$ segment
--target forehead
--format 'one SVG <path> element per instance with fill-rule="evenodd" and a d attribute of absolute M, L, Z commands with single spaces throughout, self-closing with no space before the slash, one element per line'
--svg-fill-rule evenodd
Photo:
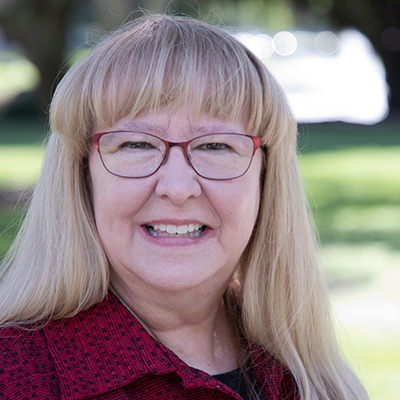
<path fill-rule="evenodd" d="M 180 109 L 172 111 L 165 109 L 157 111 L 149 112 L 134 118 L 123 118 L 107 130 L 112 131 L 123 130 L 145 132 L 167 139 L 171 139 L 179 138 L 179 140 L 188 140 L 194 137 L 212 133 L 237 133 L 246 134 L 246 123 L 245 118 L 232 121 L 224 120 L 203 114 L 196 118 L 188 109 Z"/>

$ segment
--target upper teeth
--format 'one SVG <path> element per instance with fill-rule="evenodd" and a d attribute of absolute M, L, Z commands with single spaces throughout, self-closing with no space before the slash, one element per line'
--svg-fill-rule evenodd
<path fill-rule="evenodd" d="M 190 224 L 180 225 L 160 224 L 156 224 L 152 226 L 154 227 L 153 228 L 156 232 L 157 230 L 171 234 L 184 234 L 196 231 L 200 229 L 201 225 L 199 224 Z"/>

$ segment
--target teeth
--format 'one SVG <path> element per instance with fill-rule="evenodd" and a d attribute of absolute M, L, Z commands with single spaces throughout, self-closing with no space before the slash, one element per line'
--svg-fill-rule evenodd
<path fill-rule="evenodd" d="M 188 227 L 186 226 L 177 226 L 176 228 L 176 232 L 179 234 L 186 234 L 188 231 Z M 169 233 L 175 233 L 173 232 L 168 232 L 168 230 L 166 231 Z"/>
<path fill-rule="evenodd" d="M 166 229 L 167 233 L 172 234 L 176 234 L 177 232 L 177 226 L 173 225 L 167 225 Z"/>
<path fill-rule="evenodd" d="M 154 236 L 172 236 L 185 235 L 193 237 L 197 237 L 201 235 L 204 231 L 206 227 L 198 224 L 173 225 L 159 224 L 155 224 L 154 226 L 146 224 L 146 229 Z"/>

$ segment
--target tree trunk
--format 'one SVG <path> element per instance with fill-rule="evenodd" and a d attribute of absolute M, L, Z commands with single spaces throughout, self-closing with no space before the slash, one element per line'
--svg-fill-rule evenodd
<path fill-rule="evenodd" d="M 23 46 L 26 55 L 37 67 L 40 73 L 41 78 L 37 92 L 37 96 L 41 106 L 45 111 L 49 103 L 56 85 L 64 73 L 64 71 L 60 71 L 60 67 L 63 63 L 65 54 L 65 38 L 68 20 L 72 9 L 74 5 L 78 0 L 14 0 L 12 1 L 0 0 L 0 23 L 9 39 L 16 41 Z"/>
<path fill-rule="evenodd" d="M 390 98 L 390 102 L 391 110 L 396 111 L 396 113 L 400 113 L 400 53 L 399 51 L 392 53 L 386 54 L 383 58 L 387 73 L 387 79 L 391 92 Z"/>

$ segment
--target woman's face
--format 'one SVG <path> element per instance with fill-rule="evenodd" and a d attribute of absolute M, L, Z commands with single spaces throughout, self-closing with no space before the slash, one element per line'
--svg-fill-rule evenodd
<path fill-rule="evenodd" d="M 190 290 L 203 287 L 226 288 L 242 253 L 250 237 L 257 217 L 260 199 L 260 175 L 262 160 L 261 149 L 256 150 L 251 166 L 245 175 L 231 180 L 211 180 L 200 177 L 186 161 L 182 147 L 172 147 L 167 162 L 153 175 L 141 179 L 124 178 L 112 175 L 103 166 L 94 145 L 89 160 L 92 188 L 92 198 L 97 229 L 111 266 L 111 278 L 115 287 L 123 285 L 133 290 L 149 288 L 168 291 Z M 204 115 L 193 122 L 189 111 L 183 109 L 173 112 L 164 109 L 137 117 L 132 120 L 124 119 L 108 129 L 110 131 L 126 129 L 151 133 L 171 142 L 185 141 L 209 133 L 233 132 L 245 134 L 245 121 L 227 122 Z M 181 233 L 199 226 L 201 235 L 167 234 L 176 225 Z M 168 232 L 149 232 L 149 226 L 157 227 Z"/>

